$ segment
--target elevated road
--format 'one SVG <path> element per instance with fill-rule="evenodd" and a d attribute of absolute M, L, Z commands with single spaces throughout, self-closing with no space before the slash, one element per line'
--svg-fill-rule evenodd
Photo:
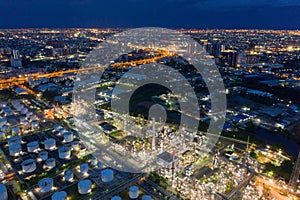
<path fill-rule="evenodd" d="M 0 79 L 0 89 L 7 88 L 14 86 L 23 84 L 28 82 L 28 78 L 30 78 L 35 79 L 44 77 L 45 78 L 50 78 L 59 77 L 65 74 L 72 73 L 76 73 L 79 71 L 85 71 L 96 70 L 100 68 L 98 67 L 88 67 L 90 68 L 71 69 L 67 70 L 63 70 L 49 73 L 45 73 L 41 72 L 23 75 L 20 75 L 16 77 L 12 77 L 4 78 Z M 165 57 L 175 55 L 165 51 L 160 51 L 159 54 L 154 56 L 154 57 L 125 62 L 119 62 L 111 64 L 111 67 L 116 68 L 125 68 L 131 66 L 135 66 L 152 63 L 152 62 L 156 62 L 157 60 Z"/>

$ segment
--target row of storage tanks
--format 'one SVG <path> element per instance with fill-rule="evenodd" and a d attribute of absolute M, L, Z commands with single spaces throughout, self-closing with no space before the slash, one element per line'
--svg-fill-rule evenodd
<path fill-rule="evenodd" d="M 15 156 L 19 154 L 21 151 L 21 147 L 22 141 L 21 136 L 14 136 L 8 139 L 9 152 L 11 156 Z M 71 144 L 72 148 L 77 149 L 79 149 L 79 143 L 78 141 L 74 141 L 73 143 L 74 138 L 74 134 L 71 132 L 66 132 L 64 135 L 64 141 L 72 142 Z M 51 138 L 44 141 L 44 148 L 47 150 L 51 150 L 56 149 L 56 140 L 52 138 Z M 39 149 L 39 145 L 38 141 L 33 141 L 28 143 L 27 144 L 27 151 L 30 152 L 34 152 L 38 150 Z M 62 150 L 58 152 L 62 152 L 63 155 L 65 151 L 66 153 L 67 148 L 63 147 L 62 146 Z"/>
<path fill-rule="evenodd" d="M 15 110 L 16 111 L 23 115 L 26 115 L 26 117 L 21 115 L 19 119 L 21 124 L 25 123 L 26 126 L 26 121 L 28 124 L 33 121 L 36 120 L 36 115 L 31 112 L 29 112 L 28 108 L 26 108 L 24 104 L 20 103 L 20 101 L 18 100 L 12 100 L 11 103 L 12 106 L 11 106 L 6 102 L 0 102 L 0 113 L 3 113 L 4 115 L 5 116 L 10 116 L 15 114 Z M 7 120 L 6 117 L 2 117 L 0 119 L 0 127 L 1 127 L 7 124 Z"/>
<path fill-rule="evenodd" d="M 26 114 L 28 111 L 28 110 L 23 103 L 21 103 L 17 100 L 12 100 L 11 102 L 11 106 L 6 102 L 0 102 L 0 111 L 6 115 L 4 116 L 8 116 L 13 115 L 15 110 L 20 113 L 22 114 Z"/>
<path fill-rule="evenodd" d="M 90 192 L 91 190 L 92 183 L 91 181 L 87 179 L 88 180 L 83 180 L 78 183 L 78 192 L 81 194 L 86 194 Z M 129 190 L 129 198 L 131 199 L 135 199 L 139 198 L 139 188 L 136 186 L 131 186 Z M 54 193 L 51 198 L 53 200 L 66 200 L 67 198 L 67 193 L 64 191 L 60 191 Z M 142 198 L 142 200 L 152 200 L 152 197 L 149 195 L 143 195 Z M 123 199 L 119 196 L 114 196 L 110 199 L 113 200 L 121 200 Z M 46 179 L 44 183 L 51 184 L 53 184 L 53 182 L 50 182 L 47 180 Z M 81 190 L 79 189 L 80 187 L 81 189 Z"/>
<path fill-rule="evenodd" d="M 20 136 L 15 136 L 13 137 L 8 139 L 9 153 L 10 156 L 18 156 L 22 151 L 22 140 Z M 80 146 L 78 141 L 75 141 L 71 143 L 71 147 L 64 146 L 58 149 L 58 154 L 60 159 L 69 159 L 71 156 L 71 150 L 74 149 L 79 149 Z M 50 168 L 54 168 L 56 166 L 56 162 L 54 158 L 48 158 L 48 152 L 46 151 L 42 151 L 38 153 L 38 159 L 45 162 L 46 167 Z M 33 172 L 36 168 L 36 160 L 34 159 L 27 159 L 21 163 L 22 168 L 23 172 L 28 173 Z M 52 138 L 51 138 L 44 141 L 44 146 L 45 150 L 51 150 L 56 149 L 56 140 Z M 27 144 L 27 151 L 31 153 L 33 152 L 37 152 L 39 149 L 39 142 L 37 141 L 33 141 L 28 143 Z"/>
<path fill-rule="evenodd" d="M 25 118 L 25 116 L 21 116 L 19 117 L 20 123 L 21 124 L 10 127 L 10 126 L 7 121 L 6 117 L 0 117 L 0 138 L 2 138 L 6 135 L 11 135 L 9 134 L 15 135 L 19 134 L 21 130 L 21 126 L 28 127 L 30 127 L 35 130 L 36 129 L 40 126 L 39 125 L 38 121 L 34 121 L 30 120 L 30 121 Z"/>
<path fill-rule="evenodd" d="M 96 162 L 97 168 L 101 170 L 101 180 L 106 183 L 111 182 L 114 178 L 114 173 L 112 169 L 102 169 L 103 166 L 101 162 Z M 51 178 L 45 178 L 41 180 L 40 180 L 38 184 L 40 193 L 45 193 L 50 192 L 53 188 L 53 179 Z M 92 187 L 92 181 L 88 179 L 85 179 L 78 182 L 78 193 L 81 194 L 87 194 L 91 191 Z M 64 173 L 64 180 L 68 182 L 71 182 L 74 178 L 74 171 L 72 170 L 66 170 Z M 65 199 L 68 195 L 63 191 L 59 192 L 57 192 L 52 195 L 52 199 L 58 200 L 61 199 Z M 84 163 L 80 165 L 79 166 L 79 170 L 81 174 L 85 174 L 88 173 L 89 169 L 89 165 L 88 163 Z"/>
<path fill-rule="evenodd" d="M 78 184 L 78 193 L 81 194 L 86 194 L 90 192 L 92 187 L 92 183 L 91 180 L 87 179 L 83 180 L 81 180 Z M 49 179 L 50 178 L 45 178 L 40 181 L 39 186 L 41 185 L 42 187 L 43 188 L 39 190 L 42 192 L 50 192 L 53 186 L 53 180 Z M 139 197 L 139 188 L 136 186 L 131 186 L 129 189 L 129 198 L 132 199 L 138 199 Z M 64 191 L 58 191 L 53 194 L 51 198 L 53 200 L 66 200 L 67 198 L 67 193 Z M 149 195 L 143 195 L 142 198 L 142 200 L 152 200 L 152 197 Z M 110 199 L 113 200 L 121 200 L 123 199 L 119 196 L 114 196 Z"/>
<path fill-rule="evenodd" d="M 11 156 L 15 156 L 19 154 L 22 150 L 21 145 L 22 141 L 20 136 L 15 136 L 8 139 L 9 151 Z M 45 178 L 40 180 L 38 184 L 41 193 L 46 193 L 51 191 L 53 187 L 53 178 Z M 78 193 L 82 194 L 86 194 L 90 192 L 92 187 L 92 180 L 86 179 L 78 182 Z M 22 168 L 23 172 L 28 173 L 33 172 L 36 168 L 36 160 L 32 159 L 27 159 L 21 163 Z M 54 158 L 48 158 L 48 151 L 39 152 L 38 157 L 40 160 L 45 161 L 45 165 L 52 168 L 56 166 L 56 162 Z M 111 169 L 103 169 L 101 172 L 101 178 L 102 182 L 106 183 L 111 182 L 114 178 L 114 171 Z M 58 151 L 60 159 L 68 159 L 71 155 L 71 148 L 66 146 L 62 146 Z M 79 148 L 79 144 L 78 141 L 73 142 L 73 132 L 64 132 L 64 142 L 72 142 L 72 148 Z M 44 141 L 44 145 L 46 150 L 52 150 L 56 148 L 56 140 L 51 138 Z M 32 142 L 27 143 L 27 152 L 36 152 L 39 148 L 39 144 L 36 140 Z M 129 197 L 132 199 L 136 199 L 139 195 L 139 191 L 137 186 L 132 186 L 129 190 Z M 52 197 L 53 200 L 62 200 L 67 198 L 67 194 L 64 190 L 53 194 Z M 72 181 L 74 178 L 74 174 L 73 170 L 68 170 L 64 172 L 64 179 L 67 181 Z M 84 174 L 88 173 L 89 167 L 88 163 L 84 163 L 79 166 L 80 173 Z M 0 200 L 5 199 L 5 194 L 7 198 L 7 192 L 4 184 L 5 190 L 0 184 Z M 96 165 L 101 170 L 103 166 L 101 162 L 95 162 L 95 158 L 92 162 L 92 165 Z M 141 198 L 144 200 L 152 199 L 151 196 L 145 195 Z M 120 199 L 120 197 L 116 196 L 111 199 Z"/>

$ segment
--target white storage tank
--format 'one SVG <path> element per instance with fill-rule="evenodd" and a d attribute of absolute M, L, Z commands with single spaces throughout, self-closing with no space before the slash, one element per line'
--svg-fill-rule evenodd
<path fill-rule="evenodd" d="M 37 119 L 36 115 L 32 114 L 33 115 L 30 115 L 29 119 L 32 123 L 33 121 L 33 129 L 37 124 L 38 126 L 38 122 L 35 120 Z"/>
<path fill-rule="evenodd" d="M 9 127 L 7 125 L 3 125 L 0 129 L 2 132 L 7 133 L 9 132 Z"/>
<path fill-rule="evenodd" d="M 63 133 L 64 141 L 66 143 L 72 142 L 74 138 L 74 136 L 72 132 L 68 131 L 68 132 Z"/>
<path fill-rule="evenodd" d="M 29 118 L 34 114 L 31 112 L 27 112 L 26 115 L 27 118 Z"/>
<path fill-rule="evenodd" d="M 119 196 L 114 196 L 110 199 L 113 200 L 121 200 L 123 199 Z"/>
<path fill-rule="evenodd" d="M 4 116 L 10 116 L 14 114 L 14 111 L 8 106 L 4 108 L 3 107 L 2 111 L 4 114 Z"/>
<path fill-rule="evenodd" d="M 41 179 L 38 183 L 39 188 L 41 193 L 46 193 L 51 191 L 53 187 L 53 179 L 51 178 L 43 178 L 45 179 Z"/>
<path fill-rule="evenodd" d="M 13 107 L 19 112 L 24 108 L 24 105 L 22 104 L 17 104 Z"/>
<path fill-rule="evenodd" d="M 114 173 L 112 169 L 105 169 L 101 171 L 101 180 L 106 183 L 107 182 L 108 182 L 112 181 L 114 177 Z"/>
<path fill-rule="evenodd" d="M 51 169 L 55 167 L 56 166 L 56 162 L 54 158 L 50 158 L 46 160 L 45 163 L 47 167 Z"/>
<path fill-rule="evenodd" d="M 7 123 L 7 118 L 5 117 L 0 117 L 0 127 L 1 127 Z"/>
<path fill-rule="evenodd" d="M 149 195 L 143 195 L 142 198 L 142 200 L 152 200 L 152 197 Z"/>
<path fill-rule="evenodd" d="M 26 119 L 26 117 L 24 116 L 20 116 L 19 119 L 20 122 L 24 122 Z"/>
<path fill-rule="evenodd" d="M 131 186 L 129 189 L 129 197 L 132 199 L 137 199 L 139 195 L 139 188 L 136 186 Z"/>
<path fill-rule="evenodd" d="M 64 191 L 58 191 L 60 192 L 56 192 L 52 195 L 51 200 L 66 200 L 67 198 L 67 193 Z"/>
<path fill-rule="evenodd" d="M 8 195 L 6 186 L 4 184 L 0 184 L 0 200 L 7 200 L 8 199 Z"/>
<path fill-rule="evenodd" d="M 71 143 L 72 147 L 73 150 L 78 151 L 80 148 L 80 146 L 78 141 L 75 141 Z"/>
<path fill-rule="evenodd" d="M 44 161 L 48 159 L 48 152 L 47 151 L 43 151 L 39 153 L 38 156 L 42 161 Z"/>
<path fill-rule="evenodd" d="M 22 169 L 22 171 L 25 173 L 30 173 L 36 170 L 36 160 L 32 159 L 28 159 L 24 161 L 21 163 Z"/>
<path fill-rule="evenodd" d="M 39 125 L 38 121 L 32 121 L 31 123 L 32 129 L 36 129 L 40 126 Z"/>
<path fill-rule="evenodd" d="M 0 108 L 6 107 L 7 106 L 7 102 L 3 101 L 4 102 L 0 102 Z"/>
<path fill-rule="evenodd" d="M 48 139 L 47 138 L 44 142 L 44 146 L 46 150 L 49 150 L 57 148 L 56 147 L 56 140 L 52 138 Z"/>
<path fill-rule="evenodd" d="M 54 127 L 55 132 L 56 131 L 59 131 L 62 127 L 60 124 L 56 124 Z"/>
<path fill-rule="evenodd" d="M 21 122 L 21 124 L 27 127 L 29 125 L 29 121 L 27 120 L 23 120 L 25 121 Z"/>
<path fill-rule="evenodd" d="M 12 101 L 11 99 L 11 104 L 13 107 L 17 107 L 20 103 L 21 102 L 17 99 L 13 99 Z"/>
<path fill-rule="evenodd" d="M 39 145 L 38 141 L 34 141 L 27 143 L 27 151 L 31 153 L 32 152 L 34 152 L 38 150 L 39 146 Z"/>
<path fill-rule="evenodd" d="M 71 150 L 70 147 L 64 146 L 62 147 L 58 150 L 60 160 L 61 159 L 66 159 L 70 158 L 71 154 Z"/>
<path fill-rule="evenodd" d="M 20 129 L 19 126 L 16 126 L 12 128 L 12 134 L 15 135 L 19 133 L 20 133 Z"/>
<path fill-rule="evenodd" d="M 86 194 L 90 192 L 91 190 L 92 184 L 91 180 L 87 179 L 85 180 L 81 180 L 78 184 L 78 193 L 81 194 Z"/>
<path fill-rule="evenodd" d="M 28 109 L 26 108 L 22 108 L 21 110 L 21 114 L 26 114 L 28 111 Z"/>
<path fill-rule="evenodd" d="M 15 156 L 19 155 L 22 151 L 22 149 L 21 144 L 13 144 L 9 146 L 9 155 L 11 156 Z"/>
<path fill-rule="evenodd" d="M 82 164 L 81 164 L 79 168 L 80 168 L 80 172 L 81 174 L 85 174 L 88 173 L 89 169 L 89 167 L 88 163 L 84 163 Z"/>
<path fill-rule="evenodd" d="M 65 128 L 61 127 L 59 130 L 58 136 L 59 135 L 63 136 L 64 133 L 68 132 Z"/>
<path fill-rule="evenodd" d="M 20 136 L 14 136 L 8 139 L 8 144 L 9 146 L 15 144 L 21 144 L 22 141 Z"/>
<path fill-rule="evenodd" d="M 74 178 L 74 174 L 73 170 L 68 170 L 64 172 L 64 177 L 66 181 L 72 181 Z"/>

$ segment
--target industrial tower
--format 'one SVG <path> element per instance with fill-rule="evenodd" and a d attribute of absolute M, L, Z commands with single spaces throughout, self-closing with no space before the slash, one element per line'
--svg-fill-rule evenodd
<path fill-rule="evenodd" d="M 293 169 L 291 177 L 289 182 L 289 186 L 293 188 L 294 189 L 298 188 L 297 187 L 297 181 L 299 177 L 300 173 L 300 153 L 299 153 L 295 164 Z"/>

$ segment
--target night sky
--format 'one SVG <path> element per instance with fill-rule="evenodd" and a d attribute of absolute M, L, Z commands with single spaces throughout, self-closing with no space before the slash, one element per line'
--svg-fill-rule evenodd
<path fill-rule="evenodd" d="M 300 0 L 106 0 L 22 0 L 0 0 L 0 28 L 58 28 L 81 27 L 94 27 L 98 28 L 111 27 L 150 27 L 148 26 L 171 28 L 206 28 L 210 29 L 217 28 L 247 28 L 270 29 L 300 29 Z"/>

